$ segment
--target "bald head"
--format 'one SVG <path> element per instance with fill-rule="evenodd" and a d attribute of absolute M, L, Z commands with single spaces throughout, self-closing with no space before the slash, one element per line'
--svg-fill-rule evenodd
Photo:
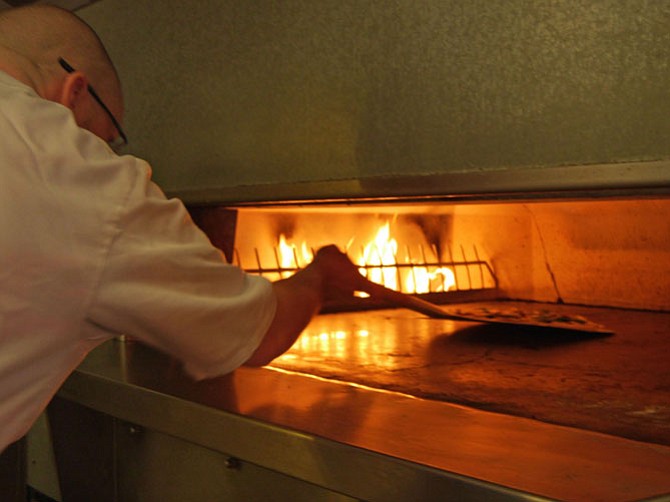
<path fill-rule="evenodd" d="M 63 57 L 70 65 L 84 74 L 87 80 L 96 90 L 100 96 L 117 115 L 122 115 L 123 104 L 120 81 L 109 56 L 100 39 L 91 27 L 71 12 L 54 6 L 41 5 L 16 8 L 0 12 L 0 68 L 32 86 L 42 97 L 58 101 L 60 86 L 67 75 L 57 61 Z"/>
<path fill-rule="evenodd" d="M 70 12 L 60 8 L 45 5 L 11 9 L 0 13 L 0 45 L 25 57 L 44 71 L 55 69 L 58 57 L 64 57 L 75 66 L 89 73 L 98 86 L 102 86 L 102 81 L 110 78 L 118 84 L 118 78 L 108 54 L 96 33 L 82 20 Z"/>

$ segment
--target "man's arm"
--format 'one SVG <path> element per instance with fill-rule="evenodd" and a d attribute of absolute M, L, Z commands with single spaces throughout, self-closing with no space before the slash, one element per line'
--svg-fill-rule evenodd
<path fill-rule="evenodd" d="M 304 269 L 289 278 L 272 283 L 277 300 L 277 306 L 274 319 L 258 348 L 244 364 L 250 366 L 261 366 L 267 364 L 290 348 L 323 304 L 324 297 L 337 293 L 350 295 L 356 290 L 362 289 L 367 281 L 358 271 L 357 267 L 342 253 L 334 246 L 328 246 L 319 250 L 313 262 Z"/>

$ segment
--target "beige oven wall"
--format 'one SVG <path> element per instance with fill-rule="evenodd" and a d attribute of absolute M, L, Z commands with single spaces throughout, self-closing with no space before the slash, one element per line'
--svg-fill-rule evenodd
<path fill-rule="evenodd" d="M 153 163 L 155 179 L 171 194 L 191 194 L 203 189 L 224 200 L 235 193 L 217 188 L 274 184 L 310 187 L 297 182 L 345 180 L 404 175 L 469 172 L 484 176 L 509 168 L 605 164 L 670 158 L 670 28 L 670 3 L 664 1 L 610 0 L 532 1 L 447 0 L 327 1 L 293 0 L 280 2 L 225 0 L 101 0 L 77 12 L 100 32 L 125 82 L 130 150 Z M 352 185 L 344 185 L 335 195 L 346 196 Z M 450 194 L 450 185 L 438 189 Z"/>
<path fill-rule="evenodd" d="M 455 244 L 476 242 L 495 270 L 504 296 L 517 299 L 555 302 L 561 300 L 566 303 L 666 310 L 670 310 L 670 198 L 641 200 L 607 200 L 458 205 L 454 208 L 452 239 Z"/>

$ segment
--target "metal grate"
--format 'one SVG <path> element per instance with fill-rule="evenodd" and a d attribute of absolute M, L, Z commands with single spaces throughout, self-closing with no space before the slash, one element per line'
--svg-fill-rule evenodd
<path fill-rule="evenodd" d="M 463 245 L 457 246 L 457 253 L 449 246 L 441 254 L 435 246 L 428 247 L 420 245 L 415 247 L 413 251 L 408 245 L 401 252 L 397 252 L 389 259 L 384 259 L 385 253 L 379 250 L 372 263 L 358 265 L 362 273 L 374 281 L 405 293 L 425 294 L 453 291 L 471 291 L 497 288 L 498 282 L 491 265 L 481 257 L 475 245 L 468 252 Z M 281 256 L 280 248 L 276 246 L 269 252 L 261 253 L 258 248 L 254 248 L 253 256 L 242 260 L 239 252 L 235 249 L 233 263 L 249 273 L 260 275 L 272 280 L 287 278 L 308 264 L 315 253 L 314 249 L 309 250 L 310 255 L 302 258 L 296 248 L 292 246 L 292 257 Z M 436 277 L 426 282 L 426 274 Z M 452 279 L 446 280 L 448 274 Z M 443 271 L 450 270 L 451 274 Z M 443 278 L 438 277 L 441 273 Z"/>

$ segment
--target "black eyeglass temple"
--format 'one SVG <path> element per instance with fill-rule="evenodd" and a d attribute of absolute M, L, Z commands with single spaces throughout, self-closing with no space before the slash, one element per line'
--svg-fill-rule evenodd
<path fill-rule="evenodd" d="M 90 94 L 103 109 L 109 117 L 115 127 L 119 133 L 125 144 L 127 144 L 128 140 L 120 125 L 114 116 L 109 109 L 104 103 L 92 86 L 89 84 L 87 88 Z M 62 68 L 68 73 L 73 73 L 75 70 L 70 64 L 61 57 L 59 57 L 58 61 Z"/>

